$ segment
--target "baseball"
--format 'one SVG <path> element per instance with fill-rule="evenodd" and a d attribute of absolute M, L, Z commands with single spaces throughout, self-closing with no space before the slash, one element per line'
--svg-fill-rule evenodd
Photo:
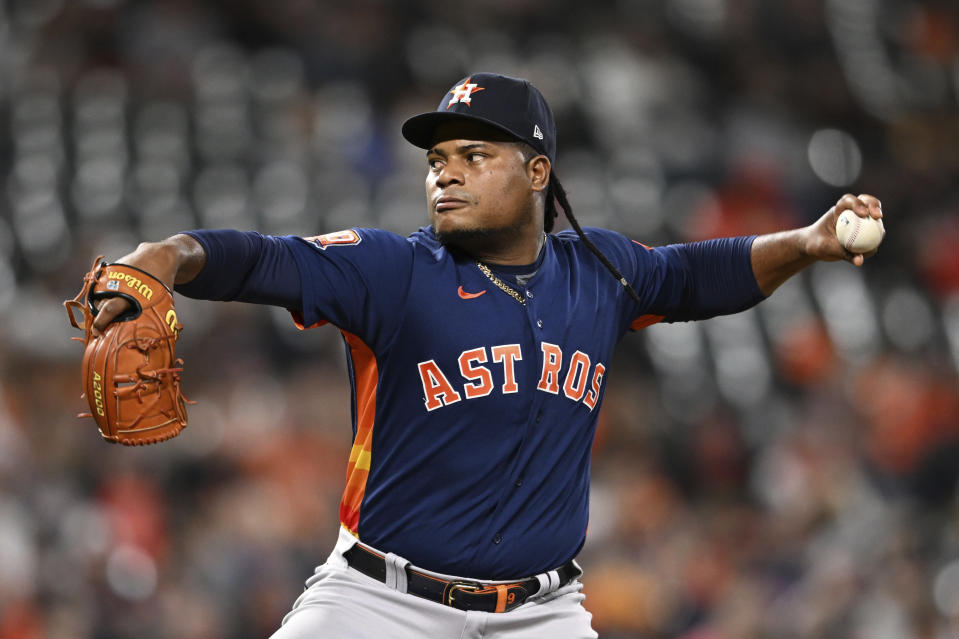
<path fill-rule="evenodd" d="M 871 217 L 861 217 L 850 210 L 845 210 L 839 216 L 836 227 L 836 235 L 841 244 L 850 252 L 856 254 L 863 254 L 875 250 L 883 239 L 885 232 L 882 220 Z"/>

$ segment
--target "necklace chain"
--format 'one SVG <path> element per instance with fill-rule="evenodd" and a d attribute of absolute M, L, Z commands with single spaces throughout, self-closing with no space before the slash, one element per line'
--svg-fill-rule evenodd
<path fill-rule="evenodd" d="M 481 262 L 477 261 L 476 264 L 480 270 L 491 282 L 518 302 L 525 306 L 526 301 L 520 293 L 508 285 L 495 275 L 486 265 Z"/>

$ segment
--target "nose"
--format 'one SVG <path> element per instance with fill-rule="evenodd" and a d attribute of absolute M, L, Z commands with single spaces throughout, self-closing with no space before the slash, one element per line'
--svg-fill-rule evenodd
<path fill-rule="evenodd" d="M 464 182 L 464 175 L 457 162 L 452 159 L 445 162 L 440 170 L 435 174 L 437 187 L 445 188 L 451 185 L 462 185 Z"/>

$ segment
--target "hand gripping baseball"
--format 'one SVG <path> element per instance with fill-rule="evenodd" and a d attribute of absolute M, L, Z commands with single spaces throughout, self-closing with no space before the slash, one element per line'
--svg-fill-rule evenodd
<path fill-rule="evenodd" d="M 182 327 L 175 312 L 172 293 L 166 285 L 145 271 L 123 264 L 107 264 L 100 255 L 85 276 L 82 288 L 74 299 L 64 301 L 72 325 L 83 331 L 85 348 L 81 366 L 81 380 L 90 411 L 79 416 L 94 418 L 104 439 L 128 445 L 139 445 L 160 442 L 175 436 L 188 424 L 185 403 L 192 403 L 183 396 L 179 385 L 183 362 L 175 357 L 175 344 Z M 102 332 L 94 328 L 94 320 L 104 303 L 119 298 L 126 302 L 125 308 Z"/>
<path fill-rule="evenodd" d="M 815 232 L 814 239 L 810 244 L 810 254 L 825 261 L 846 260 L 860 267 L 866 259 L 876 254 L 878 245 L 885 234 L 881 204 L 877 198 L 868 194 L 861 194 L 857 196 L 846 194 L 816 223 L 812 227 Z M 841 226 L 846 220 L 857 220 L 871 233 L 869 238 L 860 238 L 859 242 L 849 242 L 845 233 L 846 229 Z"/>

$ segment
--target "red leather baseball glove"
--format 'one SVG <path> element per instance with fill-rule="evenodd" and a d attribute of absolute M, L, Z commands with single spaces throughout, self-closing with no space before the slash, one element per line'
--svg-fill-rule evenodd
<path fill-rule="evenodd" d="M 79 417 L 93 417 L 104 439 L 126 445 L 140 445 L 160 442 L 176 436 L 188 424 L 185 403 L 192 403 L 183 396 L 179 385 L 183 362 L 175 357 L 175 345 L 182 326 L 177 319 L 171 290 L 163 283 L 141 269 L 121 264 L 107 264 L 100 255 L 85 276 L 82 288 L 74 299 L 64 301 L 72 325 L 85 332 L 84 338 L 72 338 L 86 343 L 80 371 L 84 394 L 90 408 L 90 413 L 81 413 Z M 123 297 L 132 307 L 111 322 L 101 336 L 93 336 L 92 325 L 100 304 L 111 297 Z"/>

